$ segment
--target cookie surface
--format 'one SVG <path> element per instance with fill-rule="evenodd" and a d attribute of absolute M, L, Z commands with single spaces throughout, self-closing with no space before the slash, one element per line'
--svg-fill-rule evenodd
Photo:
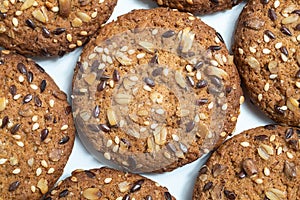
<path fill-rule="evenodd" d="M 300 51 L 299 47 L 300 41 L 300 5 L 298 0 L 273 0 L 267 1 L 251 0 L 241 13 L 238 24 L 235 37 L 235 43 L 233 49 L 236 63 L 242 78 L 253 102 L 270 117 L 277 122 L 295 126 L 300 126 L 300 111 L 299 107 L 300 91 Z"/>
<path fill-rule="evenodd" d="M 149 200 L 153 199 L 166 200 L 174 200 L 175 198 L 169 193 L 167 188 L 163 187 L 151 180 L 139 175 L 126 173 L 111 169 L 107 168 L 99 168 L 101 169 L 81 170 L 76 170 L 72 172 L 72 176 L 58 183 L 58 186 L 48 194 L 45 196 L 44 200 L 67 199 L 103 199 L 112 199 L 116 200 L 129 199 L 137 199 L 135 200 L 144 199 Z"/>
<path fill-rule="evenodd" d="M 118 0 L 98 0 L 94 1 L 88 0 L 52 0 L 48 1 L 36 0 L 12 1 L 4 0 L 0 6 L 0 43 L 4 48 L 17 51 L 19 54 L 34 56 L 62 56 L 67 53 L 84 44 L 97 32 L 103 23 L 105 23 L 111 14 Z"/>
<path fill-rule="evenodd" d="M 193 199 L 197 200 L 212 199 L 268 199 L 273 200 L 277 199 L 298 200 L 300 193 L 300 145 L 300 129 L 287 127 L 276 125 L 269 125 L 264 127 L 260 127 L 248 130 L 226 141 L 217 151 L 213 153 L 206 165 L 201 168 L 194 190 L 194 195 Z"/>
<path fill-rule="evenodd" d="M 111 162 L 126 170 L 137 172 L 168 171 L 193 161 L 208 152 L 223 141 L 225 137 L 233 131 L 239 112 L 241 93 L 237 71 L 220 35 L 214 30 L 196 18 L 188 14 L 163 8 L 149 10 L 136 10 L 103 27 L 98 37 L 90 42 L 83 51 L 77 66 L 73 82 L 73 114 L 82 140 L 86 147 L 99 159 L 104 162 Z"/>
<path fill-rule="evenodd" d="M 200 14 L 200 15 L 213 13 L 219 11 L 230 9 L 234 6 L 241 2 L 241 0 L 156 0 L 157 4 L 160 6 L 164 6 L 183 11 L 185 11 L 196 14 Z"/>
<path fill-rule="evenodd" d="M 61 175 L 72 149 L 74 141 L 75 130 L 71 112 L 71 107 L 67 104 L 66 96 L 57 86 L 54 82 L 45 72 L 42 68 L 32 61 L 22 56 L 13 54 L 6 50 L 0 51 L 0 66 L 1 70 L 0 77 L 0 170 L 1 177 L 0 188 L 0 199 L 40 199 L 54 184 Z"/>

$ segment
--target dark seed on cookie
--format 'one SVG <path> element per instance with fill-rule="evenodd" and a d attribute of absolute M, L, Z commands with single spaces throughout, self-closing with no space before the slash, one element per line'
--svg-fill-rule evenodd
<path fill-rule="evenodd" d="M 155 85 L 155 84 L 154 80 L 148 77 L 147 76 L 144 80 L 147 85 L 151 87 L 154 87 Z"/>
<path fill-rule="evenodd" d="M 23 99 L 23 103 L 29 103 L 32 99 L 33 98 L 32 94 L 27 94 Z"/>
<path fill-rule="evenodd" d="M 98 90 L 100 92 L 104 90 L 106 86 L 106 81 L 102 81 L 98 84 L 97 88 L 97 92 Z"/>
<path fill-rule="evenodd" d="M 133 193 L 141 189 L 143 182 L 144 184 L 144 179 L 142 179 L 134 183 L 130 190 L 131 193 Z"/>
<path fill-rule="evenodd" d="M 271 20 L 274 21 L 278 18 L 277 17 L 276 12 L 272 9 L 270 8 L 268 11 L 268 15 Z"/>
<path fill-rule="evenodd" d="M 297 173 L 295 164 L 294 163 L 290 163 L 287 161 L 285 161 L 284 168 L 284 172 L 286 176 L 290 179 L 297 177 Z"/>
<path fill-rule="evenodd" d="M 66 189 L 62 191 L 59 193 L 59 198 L 64 197 L 66 197 L 69 193 L 68 189 Z"/>
<path fill-rule="evenodd" d="M 290 128 L 286 130 L 285 137 L 287 139 L 289 139 L 293 136 L 294 132 L 293 128 Z"/>
<path fill-rule="evenodd" d="M 241 179 L 245 178 L 246 176 L 246 174 L 243 170 L 236 175 Z"/>
<path fill-rule="evenodd" d="M 276 37 L 270 30 L 266 30 L 264 33 L 270 38 L 272 39 L 276 39 Z"/>
<path fill-rule="evenodd" d="M 127 194 L 121 199 L 124 200 L 130 200 L 130 196 L 131 195 Z"/>
<path fill-rule="evenodd" d="M 205 80 L 201 80 L 197 82 L 196 87 L 196 88 L 200 89 L 206 87 L 208 84 L 209 83 Z"/>
<path fill-rule="evenodd" d="M 12 183 L 11 183 L 8 190 L 11 192 L 15 191 L 20 185 L 21 182 L 20 181 L 16 181 Z"/>
<path fill-rule="evenodd" d="M 203 190 L 204 192 L 210 190 L 212 188 L 213 184 L 213 182 L 209 181 L 211 182 L 206 183 L 203 188 Z"/>
<path fill-rule="evenodd" d="M 70 139 L 69 136 L 66 136 L 62 138 L 59 142 L 59 144 L 66 144 L 69 140 Z"/>
<path fill-rule="evenodd" d="M 280 30 L 282 30 L 280 31 L 286 35 L 291 36 L 292 36 L 292 34 L 288 28 L 284 26 L 282 26 Z"/>
<path fill-rule="evenodd" d="M 296 31 L 300 31 L 300 24 L 297 24 L 295 28 Z"/>
<path fill-rule="evenodd" d="M 285 110 L 281 109 L 281 107 L 276 105 L 273 107 L 275 107 L 275 111 L 279 114 L 284 115 L 285 114 Z"/>
<path fill-rule="evenodd" d="M 93 116 L 96 118 L 98 118 L 100 113 L 100 109 L 99 105 L 96 105 L 93 111 Z"/>
<path fill-rule="evenodd" d="M 186 126 L 186 132 L 190 132 L 194 129 L 195 125 L 195 122 L 193 121 L 191 121 L 187 123 Z"/>
<path fill-rule="evenodd" d="M 109 132 L 110 130 L 110 128 L 105 124 L 99 124 L 99 128 L 104 132 Z"/>
<path fill-rule="evenodd" d="M 156 53 L 151 59 L 149 62 L 150 65 L 154 65 L 158 64 L 158 56 Z"/>
<path fill-rule="evenodd" d="M 230 200 L 232 200 L 236 199 L 236 194 L 233 192 L 225 189 L 224 192 L 225 196 Z"/>
<path fill-rule="evenodd" d="M 224 40 L 221 34 L 217 32 L 216 31 L 216 35 L 221 42 L 224 43 Z"/>
<path fill-rule="evenodd" d="M 32 72 L 28 72 L 27 75 L 27 81 L 30 83 L 32 83 L 33 79 L 33 73 Z"/>
<path fill-rule="evenodd" d="M 25 74 L 27 74 L 27 70 L 24 64 L 22 63 L 18 63 L 17 67 L 20 73 Z"/>
<path fill-rule="evenodd" d="M 152 196 L 148 195 L 145 197 L 145 200 L 153 200 Z"/>
<path fill-rule="evenodd" d="M 22 125 L 18 123 L 16 124 L 12 127 L 10 131 L 11 131 L 11 134 L 16 134 L 20 128 L 21 126 Z"/>
<path fill-rule="evenodd" d="M 162 37 L 165 38 L 169 38 L 175 35 L 175 32 L 171 30 L 168 31 L 162 34 Z"/>
<path fill-rule="evenodd" d="M 209 0 L 213 3 L 218 4 L 219 2 L 219 0 Z"/>
<path fill-rule="evenodd" d="M 288 56 L 288 51 L 286 47 L 284 46 L 280 48 L 281 52 L 286 56 Z"/>
<path fill-rule="evenodd" d="M 221 50 L 222 47 L 220 46 L 213 45 L 209 47 L 210 50 L 215 51 Z"/>
<path fill-rule="evenodd" d="M 35 104 L 37 107 L 41 107 L 42 106 L 42 102 L 38 96 L 35 96 L 34 99 Z"/>
<path fill-rule="evenodd" d="M 268 4 L 269 2 L 269 0 L 261 0 L 261 3 L 264 4 Z"/>
<path fill-rule="evenodd" d="M 84 171 L 86 175 L 90 178 L 95 178 L 96 176 L 96 174 L 90 171 L 86 170 Z"/>
<path fill-rule="evenodd" d="M 17 89 L 15 85 L 11 85 L 13 86 L 10 86 L 9 90 L 12 96 L 15 96 L 17 91 Z"/>
<path fill-rule="evenodd" d="M 207 98 L 204 98 L 200 99 L 196 101 L 196 105 L 200 105 L 198 106 L 204 105 L 208 103 L 208 99 Z"/>
<path fill-rule="evenodd" d="M 33 29 L 37 28 L 36 27 L 35 23 L 30 19 L 28 19 L 25 21 L 28 26 Z"/>
<path fill-rule="evenodd" d="M 8 116 L 6 116 L 2 119 L 2 123 L 1 128 L 3 128 L 8 124 L 9 120 Z"/>
<path fill-rule="evenodd" d="M 169 192 L 165 192 L 164 195 L 166 200 L 172 200 L 172 197 L 170 193 Z"/>
<path fill-rule="evenodd" d="M 120 80 L 120 75 L 117 69 L 116 68 L 113 72 L 113 79 L 116 83 L 117 82 Z"/>
<path fill-rule="evenodd" d="M 0 10 L 0 19 L 5 19 L 7 15 L 6 13 L 2 13 Z"/>
<path fill-rule="evenodd" d="M 254 137 L 254 139 L 259 141 L 263 141 L 268 139 L 268 136 L 266 135 L 258 135 Z M 270 130 L 270 129 L 269 128 L 269 130 Z"/>
<path fill-rule="evenodd" d="M 50 36 L 50 32 L 46 27 L 42 27 L 42 34 L 45 38 L 49 38 Z"/>
<path fill-rule="evenodd" d="M 54 33 L 52 34 L 59 35 L 65 32 L 67 30 L 64 28 L 56 28 L 53 32 Z"/>
<path fill-rule="evenodd" d="M 40 138 L 41 136 L 41 141 L 44 141 L 47 137 L 49 133 L 48 129 L 44 129 L 41 131 L 41 134 Z"/>
<path fill-rule="evenodd" d="M 152 71 L 152 76 L 156 77 L 157 76 L 161 75 L 163 71 L 163 69 L 164 68 L 160 67 L 155 69 Z"/>
<path fill-rule="evenodd" d="M 269 125 L 265 125 L 264 128 L 268 130 L 275 130 L 277 127 L 277 125 L 273 124 Z"/>

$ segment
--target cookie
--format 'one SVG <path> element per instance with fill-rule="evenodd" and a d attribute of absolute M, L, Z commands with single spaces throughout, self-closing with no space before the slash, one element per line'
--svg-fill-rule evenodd
<path fill-rule="evenodd" d="M 210 14 L 219 11 L 230 9 L 241 2 L 243 0 L 155 0 L 159 6 L 163 6 L 188 12 L 195 14 L 199 14 L 201 15 L 206 14 Z"/>
<path fill-rule="evenodd" d="M 40 199 L 54 184 L 61 175 L 72 149 L 75 135 L 75 127 L 72 119 L 71 108 L 68 104 L 66 96 L 46 73 L 43 68 L 29 59 L 19 55 L 13 54 L 6 50 L 0 51 L 0 66 L 1 70 L 0 77 L 0 170 L 1 177 L 0 188 L 0 199 Z"/>
<path fill-rule="evenodd" d="M 268 0 L 264 1 L 254 0 L 250 0 L 240 15 L 235 36 L 235 43 L 233 49 L 235 57 L 235 62 L 252 101 L 265 113 L 276 122 L 296 126 L 300 126 L 300 112 L 299 108 L 300 90 L 300 51 L 299 47 L 300 39 L 300 6 L 299 1 L 295 0 Z"/>
<path fill-rule="evenodd" d="M 299 200 L 300 190 L 300 145 L 300 129 L 276 125 L 268 125 L 264 127 L 260 127 L 248 130 L 228 140 L 210 157 L 206 165 L 201 168 L 195 186 L 193 200 L 220 199 L 255 199 L 277 200 L 281 199 L 290 200 Z"/>
<path fill-rule="evenodd" d="M 77 47 L 84 45 L 98 31 L 101 26 L 110 16 L 118 0 L 98 0 L 94 1 L 88 0 L 78 0 L 74 1 L 70 0 L 51 0 L 47 1 L 37 0 L 12 1 L 4 0 L 0 6 L 0 45 L 7 49 L 16 51 L 21 54 L 32 56 L 62 56 L 66 53 L 72 51 Z"/>
<path fill-rule="evenodd" d="M 240 105 L 243 101 L 237 71 L 219 33 L 192 15 L 163 8 L 148 10 L 137 10 L 122 16 L 116 21 L 104 26 L 98 36 L 85 47 L 76 67 L 73 82 L 73 113 L 80 138 L 92 154 L 103 162 L 113 163 L 120 169 L 136 172 L 168 171 L 191 162 L 218 146 L 234 129 L 239 112 Z"/>
<path fill-rule="evenodd" d="M 81 170 L 76 170 L 72 172 L 72 176 L 58 183 L 58 186 L 54 188 L 51 192 L 45 196 L 44 200 L 67 199 L 114 199 L 118 200 L 141 199 L 149 200 L 153 199 L 168 200 L 174 200 L 175 198 L 169 193 L 167 188 L 161 186 L 157 183 L 149 179 L 139 175 L 135 174 L 126 173 L 119 171 L 107 168 L 99 168 L 101 169 Z"/>

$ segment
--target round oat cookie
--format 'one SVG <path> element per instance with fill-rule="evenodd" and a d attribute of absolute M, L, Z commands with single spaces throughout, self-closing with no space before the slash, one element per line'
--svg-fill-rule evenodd
<path fill-rule="evenodd" d="M 275 125 L 268 125 L 264 127 L 260 127 L 248 130 L 228 140 L 216 151 L 212 155 L 206 164 L 200 170 L 195 186 L 193 200 L 219 199 L 230 200 L 236 199 L 241 200 L 251 199 L 276 200 L 299 200 L 300 192 L 300 129 L 290 127 Z"/>
<path fill-rule="evenodd" d="M 235 36 L 235 43 L 233 48 L 236 62 L 238 69 L 253 102 L 270 117 L 277 122 L 295 126 L 300 126 L 300 111 L 299 107 L 300 91 L 300 50 L 299 46 L 300 42 L 300 4 L 298 0 L 266 0 L 262 1 L 258 0 L 250 0 L 240 16 Z"/>
<path fill-rule="evenodd" d="M 72 119 L 71 108 L 67 102 L 66 96 L 40 66 L 29 59 L 19 55 L 13 54 L 6 50 L 0 51 L 0 66 L 1 70 L 0 77 L 0 174 L 1 178 L 0 185 L 0 199 L 40 199 L 54 184 L 61 175 L 71 152 L 73 146 L 75 134 L 75 127 Z"/>
<path fill-rule="evenodd" d="M 159 6 L 163 6 L 168 7 L 175 9 L 181 10 L 182 11 L 186 11 L 195 14 L 200 14 L 200 15 L 213 13 L 219 11 L 230 9 L 243 1 L 241 0 L 155 0 Z"/>
<path fill-rule="evenodd" d="M 88 42 L 93 35 L 97 33 L 102 24 L 109 18 L 118 0 L 51 0 L 47 1 L 39 0 L 15 0 L 11 1 L 7 0 L 2 0 L 0 7 L 0 45 L 7 49 L 16 51 L 21 54 L 32 56 L 61 56 Z"/>
<path fill-rule="evenodd" d="M 96 199 L 127 200 L 133 199 L 140 200 L 175 200 L 175 198 L 169 193 L 167 188 L 161 186 L 157 183 L 149 179 L 139 175 L 135 174 L 126 173 L 112 169 L 106 168 L 99 168 L 101 169 L 81 170 L 76 170 L 72 172 L 72 176 L 58 183 L 58 186 L 56 187 L 43 198 L 44 200 L 67 199 L 71 200 L 74 199 L 83 199 L 98 200 Z"/>
<path fill-rule="evenodd" d="M 96 158 L 110 165 L 115 164 L 117 168 L 134 172 L 168 171 L 191 162 L 218 146 L 234 129 L 239 112 L 239 108 L 242 101 L 239 77 L 235 68 L 232 57 L 228 53 L 221 36 L 213 29 L 189 14 L 162 8 L 150 10 L 137 10 L 122 16 L 116 21 L 104 26 L 97 38 L 92 40 L 84 49 L 77 66 L 73 81 L 73 113 L 80 137 L 88 150 L 94 154 Z"/>

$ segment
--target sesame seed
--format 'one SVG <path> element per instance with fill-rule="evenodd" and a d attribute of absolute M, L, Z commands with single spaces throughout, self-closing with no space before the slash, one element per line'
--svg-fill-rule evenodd
<path fill-rule="evenodd" d="M 223 105 L 222 104 L 222 109 L 223 111 L 227 110 L 228 106 L 227 103 Z"/>
<path fill-rule="evenodd" d="M 48 168 L 50 169 L 46 172 L 49 174 L 50 174 L 54 173 L 55 169 L 53 168 Z"/>
<path fill-rule="evenodd" d="M 7 159 L 1 158 L 0 161 L 0 165 L 1 165 L 5 163 L 6 163 Z"/>
<path fill-rule="evenodd" d="M 276 137 L 275 135 L 271 135 L 270 138 L 270 142 L 271 142 L 275 141 Z"/>
<path fill-rule="evenodd" d="M 42 159 L 41 164 L 43 167 L 48 168 L 48 165 L 46 161 L 44 159 L 43 161 Z"/>
<path fill-rule="evenodd" d="M 50 99 L 49 103 L 50 107 L 54 107 L 54 100 L 52 99 Z"/>
<path fill-rule="evenodd" d="M 139 60 L 140 59 L 144 58 L 146 54 L 145 53 L 141 53 L 136 56 Z"/>
<path fill-rule="evenodd" d="M 253 47 L 249 47 L 250 52 L 252 53 L 256 53 L 256 49 Z"/>
<path fill-rule="evenodd" d="M 270 49 L 264 48 L 262 52 L 265 54 L 270 54 L 271 52 L 271 50 Z"/>
<path fill-rule="evenodd" d="M 249 142 L 243 141 L 245 142 L 241 142 L 240 145 L 244 147 L 249 147 L 250 146 Z"/>
<path fill-rule="evenodd" d="M 20 83 L 24 82 L 25 79 L 24 78 L 21 74 L 18 78 L 19 82 L 22 82 Z"/>
<path fill-rule="evenodd" d="M 270 170 L 266 167 L 265 166 L 264 171 L 265 176 L 269 176 L 270 174 Z"/>
<path fill-rule="evenodd" d="M 61 130 L 67 130 L 68 129 L 68 125 L 63 125 L 61 128 Z"/>
<path fill-rule="evenodd" d="M 172 139 L 175 141 L 179 141 L 179 136 L 175 134 L 172 134 Z"/>
<path fill-rule="evenodd" d="M 67 34 L 67 36 L 66 37 L 69 42 L 72 42 L 72 35 L 71 34 Z"/>
<path fill-rule="evenodd" d="M 55 6 L 56 7 L 52 7 L 51 11 L 56 13 L 59 12 L 59 7 Z"/>
<path fill-rule="evenodd" d="M 34 123 L 32 127 L 32 129 L 33 131 L 38 129 L 39 127 L 39 123 Z"/>
<path fill-rule="evenodd" d="M 112 181 L 112 178 L 105 178 L 104 183 L 108 184 L 109 183 Z"/>
<path fill-rule="evenodd" d="M 281 1 L 277 0 L 274 2 L 274 8 L 278 8 L 280 6 L 280 2 Z"/>
<path fill-rule="evenodd" d="M 280 42 L 279 42 L 275 44 L 275 48 L 278 49 L 280 49 L 282 47 L 282 43 Z"/>
<path fill-rule="evenodd" d="M 283 147 L 279 147 L 277 150 L 277 155 L 280 155 L 281 154 L 283 149 L 281 148 Z"/>
<path fill-rule="evenodd" d="M 258 184 L 262 184 L 263 182 L 263 180 L 261 179 L 255 179 L 255 182 Z"/>
<path fill-rule="evenodd" d="M 286 154 L 288 158 L 293 159 L 294 157 L 292 153 L 288 152 Z"/>
<path fill-rule="evenodd" d="M 270 42 L 270 39 L 265 33 L 264 36 L 263 35 L 264 40 L 266 43 Z"/>
<path fill-rule="evenodd" d="M 96 18 L 98 13 L 96 11 L 92 13 L 91 16 L 92 18 Z"/>
<path fill-rule="evenodd" d="M 220 64 L 215 60 L 211 60 L 210 63 L 214 66 L 218 66 Z"/>
<path fill-rule="evenodd" d="M 261 95 L 260 93 L 258 96 L 258 101 L 261 101 L 263 97 L 262 93 Z"/>
<path fill-rule="evenodd" d="M 152 90 L 153 89 L 149 86 L 147 85 L 144 85 L 143 88 L 145 91 L 151 92 Z"/>
<path fill-rule="evenodd" d="M 214 102 L 209 103 L 208 108 L 208 109 L 212 109 L 214 104 L 213 103 Z"/>
<path fill-rule="evenodd" d="M 244 53 L 243 49 L 239 48 L 238 47 L 238 51 L 240 55 L 243 55 Z"/>
<path fill-rule="evenodd" d="M 24 147 L 24 143 L 20 141 L 18 141 L 16 142 L 19 147 Z"/>
<path fill-rule="evenodd" d="M 106 152 L 105 151 L 104 156 L 107 160 L 111 160 L 111 158 L 110 153 Z"/>
<path fill-rule="evenodd" d="M 106 144 L 106 147 L 110 147 L 113 143 L 113 141 L 112 140 L 108 140 Z"/>
<path fill-rule="evenodd" d="M 288 58 L 285 54 L 281 53 L 281 59 L 285 62 L 289 61 L 288 60 Z"/>
<path fill-rule="evenodd" d="M 36 172 L 36 176 L 40 176 L 42 172 L 42 169 L 41 168 L 37 168 Z"/>
<path fill-rule="evenodd" d="M 19 174 L 21 171 L 21 169 L 19 168 L 17 168 L 13 170 L 12 173 L 15 174 Z"/>
<path fill-rule="evenodd" d="M 31 187 L 31 191 L 34 193 L 36 190 L 36 188 L 33 184 Z"/>
<path fill-rule="evenodd" d="M 228 134 L 225 132 L 221 132 L 220 136 L 223 137 L 224 137 Z"/>
<path fill-rule="evenodd" d="M 245 97 L 243 96 L 241 96 L 240 99 L 240 105 L 242 105 L 245 101 Z"/>
<path fill-rule="evenodd" d="M 16 27 L 18 27 L 18 19 L 14 17 L 12 20 L 13 25 Z"/>
<path fill-rule="evenodd" d="M 32 121 L 35 122 L 38 120 L 38 116 L 36 115 L 35 114 L 32 118 Z"/>
<path fill-rule="evenodd" d="M 270 86 L 269 82 L 268 84 L 267 82 L 264 87 L 264 90 L 267 92 L 269 90 Z"/>
<path fill-rule="evenodd" d="M 278 75 L 276 74 L 272 74 L 268 77 L 271 79 L 276 79 Z"/>

